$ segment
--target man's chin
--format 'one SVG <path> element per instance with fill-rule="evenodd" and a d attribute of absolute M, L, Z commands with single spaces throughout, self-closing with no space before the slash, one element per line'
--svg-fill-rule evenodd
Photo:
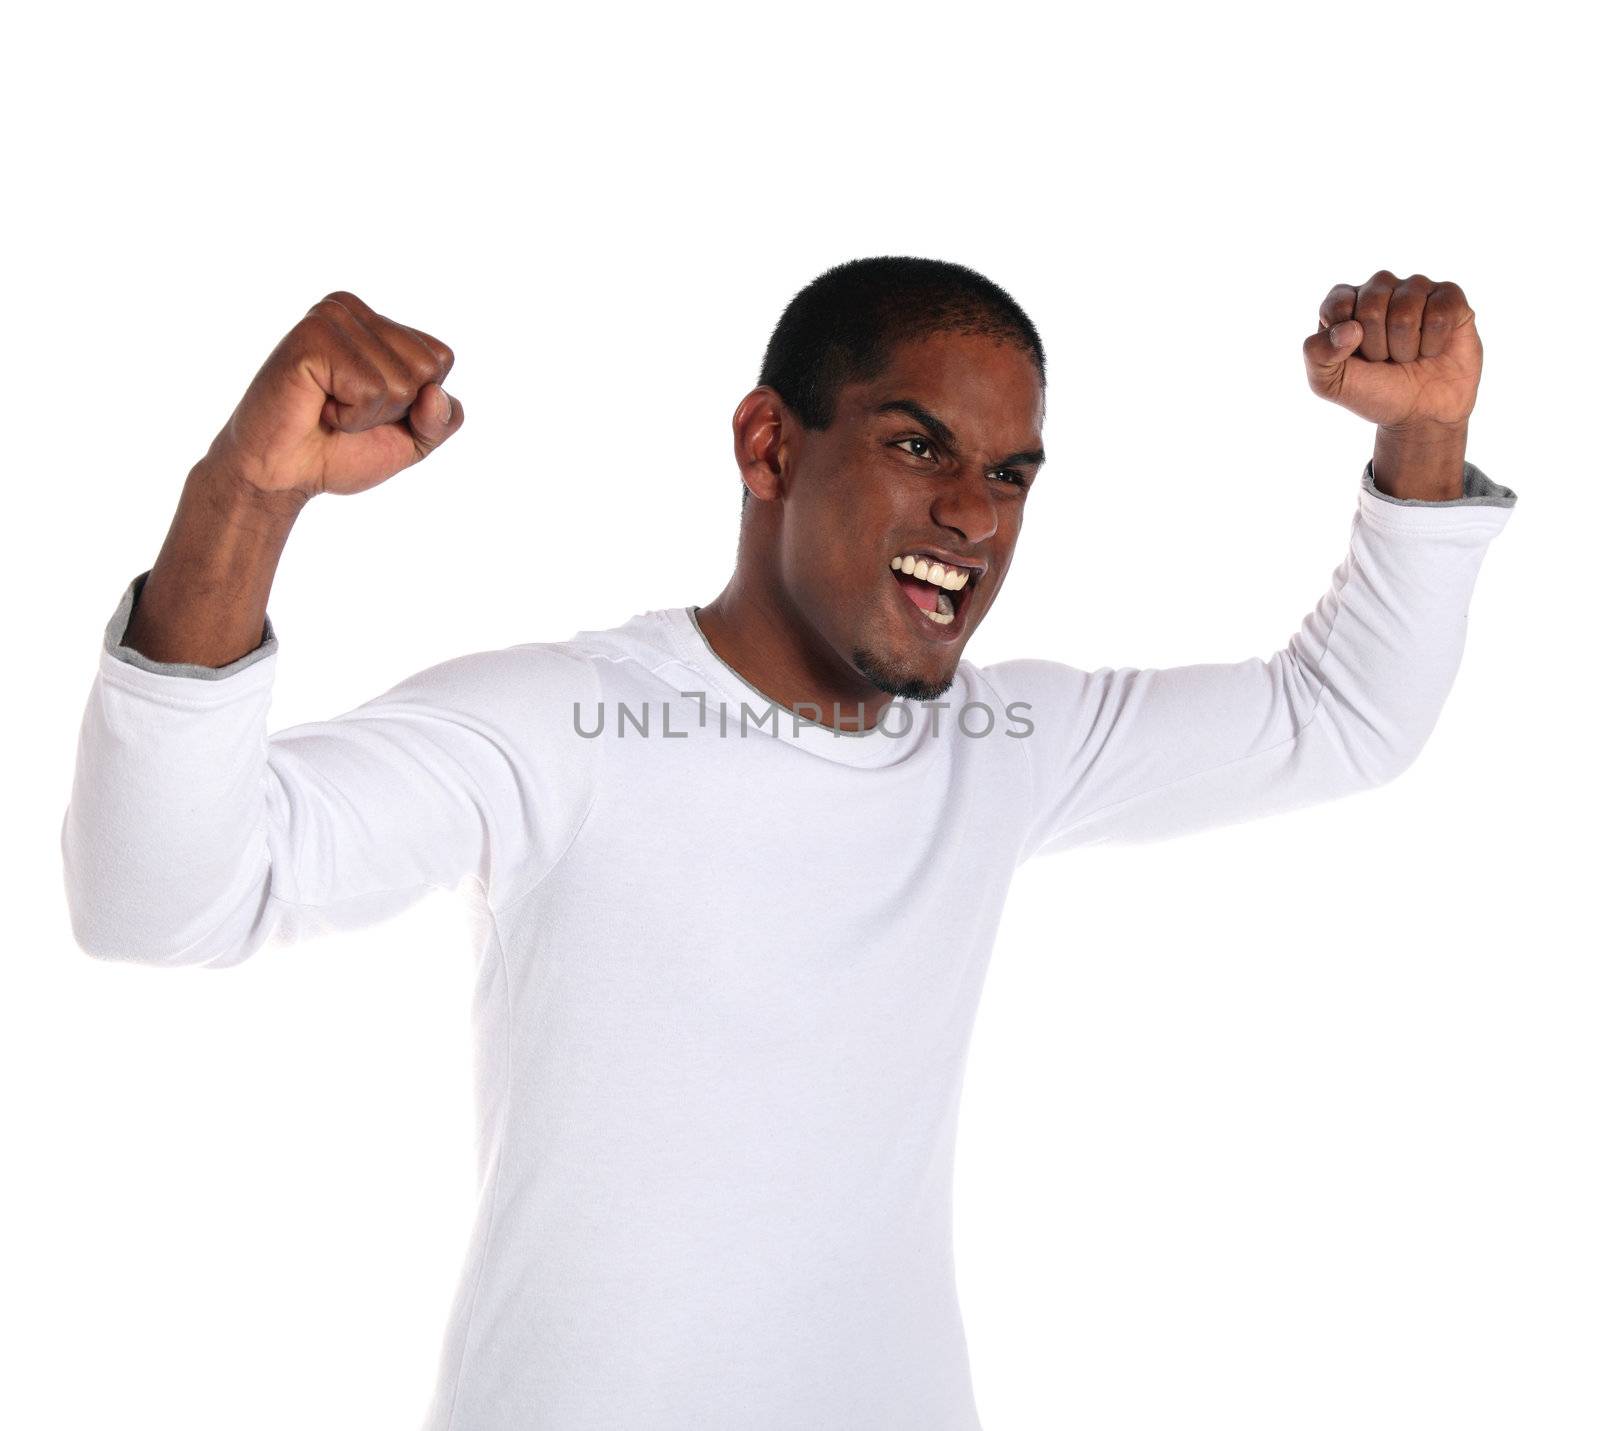
<path fill-rule="evenodd" d="M 927 669 L 915 669 L 893 659 L 877 656 L 862 647 L 852 651 L 852 663 L 857 671 L 878 689 L 892 696 L 922 702 L 936 700 L 947 692 L 954 682 L 955 666 L 946 672 Z"/>

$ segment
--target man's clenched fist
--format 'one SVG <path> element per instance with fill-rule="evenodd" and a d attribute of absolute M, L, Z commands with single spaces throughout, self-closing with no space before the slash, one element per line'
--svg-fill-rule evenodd
<path fill-rule="evenodd" d="M 434 337 L 381 316 L 353 294 L 340 289 L 316 303 L 270 354 L 208 452 L 208 460 L 263 493 L 298 501 L 323 492 L 347 494 L 366 490 L 425 457 L 462 425 L 464 409 L 440 386 L 453 365 L 453 350 Z"/>
<path fill-rule="evenodd" d="M 1453 282 L 1436 282 L 1417 274 L 1403 280 L 1382 269 L 1358 287 L 1343 283 L 1332 288 L 1320 307 L 1318 332 L 1307 338 L 1303 346 L 1308 378 L 1313 391 L 1381 427 L 1403 430 L 1464 426 L 1474 406 L 1481 370 L 1482 346 L 1471 309 L 1461 288 Z"/>

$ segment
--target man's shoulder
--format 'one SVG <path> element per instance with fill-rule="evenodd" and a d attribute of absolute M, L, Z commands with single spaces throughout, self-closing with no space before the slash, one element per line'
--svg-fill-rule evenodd
<path fill-rule="evenodd" d="M 367 701 L 359 709 L 377 712 L 408 706 L 456 713 L 467 718 L 492 719 L 506 713 L 524 713 L 566 700 L 591 699 L 598 683 L 589 654 L 578 644 L 568 641 L 546 641 L 464 651 L 414 671 Z"/>
<path fill-rule="evenodd" d="M 529 643 L 568 659 L 585 661 L 594 667 L 601 680 L 649 678 L 664 667 L 682 664 L 686 658 L 687 608 L 675 607 L 645 610 L 609 627 L 584 628 L 562 642 Z"/>
<path fill-rule="evenodd" d="M 642 612 L 612 626 L 582 629 L 563 639 L 530 640 L 498 648 L 471 651 L 447 659 L 409 679 L 442 692 L 448 690 L 460 701 L 479 700 L 502 703 L 508 698 L 541 704 L 590 698 L 619 677 L 634 673 L 648 674 L 679 658 L 670 629 L 671 609 Z"/>
<path fill-rule="evenodd" d="M 633 663 L 649 670 L 676 658 L 666 620 L 670 612 L 651 611 L 637 615 L 612 627 L 583 629 L 563 639 L 532 640 L 499 647 L 475 649 L 445 658 L 413 673 L 385 692 L 385 699 L 410 695 L 448 698 L 451 704 L 570 694 L 579 697 L 591 695 L 604 670 Z"/>

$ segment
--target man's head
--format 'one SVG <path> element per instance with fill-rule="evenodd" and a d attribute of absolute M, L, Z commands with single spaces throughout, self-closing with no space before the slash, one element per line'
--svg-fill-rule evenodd
<path fill-rule="evenodd" d="M 950 687 L 964 646 L 1003 585 L 1021 525 L 1025 494 L 1043 460 L 1044 352 L 1031 320 L 1003 289 L 962 265 L 916 257 L 859 259 L 828 270 L 794 297 L 772 333 L 757 386 L 734 413 L 735 447 L 745 483 L 739 560 L 743 580 L 802 633 L 820 660 L 836 659 L 877 690 L 918 700 L 934 699 Z M 928 582 L 929 567 L 903 571 L 901 557 L 944 558 L 944 590 Z"/>

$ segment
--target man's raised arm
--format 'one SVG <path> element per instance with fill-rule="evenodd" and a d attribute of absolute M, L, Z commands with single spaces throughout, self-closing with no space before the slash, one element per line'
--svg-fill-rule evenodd
<path fill-rule="evenodd" d="M 61 828 L 66 895 L 74 936 L 95 956 L 164 965 L 237 963 L 268 939 L 374 922 L 433 889 L 476 878 L 488 896 L 506 898 L 564 849 L 582 806 L 587 741 L 556 751 L 567 700 L 592 698 L 593 672 L 577 657 L 533 647 L 472 654 L 431 667 L 345 715 L 268 735 L 265 727 L 278 644 L 265 608 L 278 561 L 294 522 L 311 496 L 357 493 L 418 462 L 461 426 L 464 413 L 440 386 L 454 359 L 444 343 L 378 315 L 356 296 L 340 290 L 319 301 L 279 343 L 189 479 L 157 561 L 130 583 L 108 625 L 80 731 L 72 793 Z"/>
<path fill-rule="evenodd" d="M 1373 458 L 1363 474 L 1347 553 L 1328 590 L 1284 648 L 1268 659 L 1156 669 L 1080 669 L 1049 660 L 1013 660 L 983 668 L 1002 702 L 1027 701 L 1033 731 L 1022 737 L 1031 783 L 1018 859 L 1094 843 L 1160 840 L 1338 798 L 1389 781 L 1412 762 L 1433 730 L 1461 662 L 1471 593 L 1489 543 L 1508 521 L 1518 496 L 1464 460 L 1467 420 L 1475 402 L 1482 354 L 1473 314 L 1458 286 L 1416 276 L 1402 281 L 1384 270 L 1359 287 L 1337 285 L 1322 303 L 1318 330 L 1302 346 L 1312 390 L 1378 424 Z"/>
<path fill-rule="evenodd" d="M 191 470 L 166 539 L 140 590 L 122 643 L 151 663 L 222 669 L 262 645 L 268 595 L 288 534 L 306 502 L 319 493 L 349 494 L 365 490 L 419 461 L 461 427 L 465 415 L 441 385 L 455 359 L 446 344 L 380 316 L 353 294 L 338 290 L 315 304 L 273 350 L 206 454 Z"/>

